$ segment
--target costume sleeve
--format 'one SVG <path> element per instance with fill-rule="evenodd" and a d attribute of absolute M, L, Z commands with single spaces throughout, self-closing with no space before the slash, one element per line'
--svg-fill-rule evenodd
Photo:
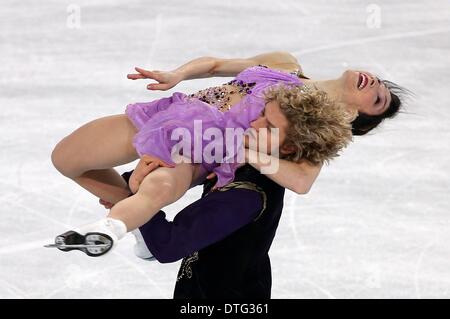
<path fill-rule="evenodd" d="M 156 259 L 162 263 L 174 262 L 197 251 L 223 239 L 240 228 L 257 218 L 263 208 L 263 198 L 258 191 L 242 188 L 233 188 L 223 191 L 215 191 L 191 204 L 178 213 L 172 222 L 166 220 L 164 212 L 160 211 L 146 224 L 139 228 L 147 246 Z"/>

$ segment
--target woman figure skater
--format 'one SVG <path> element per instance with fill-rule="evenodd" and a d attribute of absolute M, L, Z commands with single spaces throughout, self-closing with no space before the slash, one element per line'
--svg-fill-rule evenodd
<path fill-rule="evenodd" d="M 98 197 L 115 204 L 108 217 L 95 223 L 89 224 L 57 237 L 56 244 L 60 250 L 79 249 L 92 256 L 104 254 L 111 248 L 113 243 L 130 231 L 145 223 L 161 208 L 177 200 L 192 186 L 196 184 L 212 171 L 217 174 L 219 187 L 231 181 L 238 164 L 234 161 L 222 163 L 205 163 L 204 157 L 201 164 L 180 163 L 172 167 L 159 167 L 146 177 L 135 194 L 129 197 L 129 189 L 120 176 L 111 168 L 132 161 L 145 154 L 153 155 L 172 164 L 171 150 L 176 144 L 167 137 L 178 127 L 185 127 L 192 133 L 192 119 L 202 120 L 203 132 L 209 127 L 255 128 L 253 129 L 279 127 L 280 154 L 286 159 L 279 161 L 280 169 L 269 177 L 281 185 L 300 193 L 307 191 L 317 175 L 323 162 L 333 158 L 350 139 L 349 114 L 360 114 L 353 123 L 359 125 L 353 131 L 357 134 L 363 134 L 379 124 L 383 118 L 394 115 L 400 105 L 397 96 L 387 88 L 390 82 L 381 82 L 369 73 L 346 71 L 339 79 L 327 81 L 312 81 L 303 76 L 297 62 L 290 54 L 277 52 L 246 59 L 223 60 L 212 58 L 196 59 L 172 72 L 150 72 L 137 68 L 138 74 L 129 75 L 130 79 L 155 78 L 160 84 L 149 85 L 149 89 L 169 89 L 181 80 L 202 77 L 210 74 L 224 76 L 237 75 L 236 79 L 222 86 L 201 91 L 190 96 L 177 92 L 170 97 L 147 103 L 132 104 L 127 107 L 126 114 L 107 117 L 86 124 L 59 142 L 52 154 L 52 161 L 57 169 Z M 305 84 L 314 85 L 317 89 L 305 89 Z M 246 137 L 245 146 L 249 143 Z"/>

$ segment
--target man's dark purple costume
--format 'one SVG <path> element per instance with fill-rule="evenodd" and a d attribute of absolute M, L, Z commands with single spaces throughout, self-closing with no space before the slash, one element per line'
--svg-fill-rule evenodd
<path fill-rule="evenodd" d="M 216 180 L 205 182 L 202 198 L 191 204 L 178 213 L 172 222 L 167 221 L 163 211 L 158 212 L 149 222 L 140 228 L 147 246 L 156 259 L 162 263 L 173 262 L 183 258 L 174 293 L 174 298 L 270 298 L 271 288 L 271 267 L 268 253 L 276 231 L 283 207 L 284 188 L 275 183 L 249 165 L 245 165 L 238 170 L 234 181 L 221 189 L 209 192 Z M 132 172 L 128 172 L 122 175 L 127 181 Z"/>

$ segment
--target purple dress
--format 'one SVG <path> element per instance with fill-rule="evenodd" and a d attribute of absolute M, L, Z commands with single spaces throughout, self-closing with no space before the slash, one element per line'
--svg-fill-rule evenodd
<path fill-rule="evenodd" d="M 241 129 L 245 130 L 250 127 L 250 123 L 258 118 L 265 105 L 264 91 L 271 86 L 281 83 L 303 85 L 296 74 L 268 68 L 263 66 L 253 66 L 244 70 L 237 75 L 235 80 L 242 83 L 255 83 L 249 92 L 235 105 L 229 111 L 221 112 L 218 108 L 199 99 L 190 97 L 183 93 L 175 92 L 172 96 L 145 103 L 128 104 L 125 112 L 139 131 L 133 138 L 133 144 L 137 152 L 141 156 L 145 154 L 152 155 L 172 164 L 171 151 L 181 141 L 170 137 L 176 128 L 186 129 L 191 139 L 191 154 L 182 154 L 191 158 L 195 162 L 200 163 L 206 171 L 216 173 L 218 178 L 217 186 L 221 187 L 232 181 L 236 170 L 240 164 L 236 160 L 236 152 L 243 146 L 241 141 L 234 141 L 233 149 L 234 153 L 226 150 L 219 139 L 207 139 L 203 133 L 196 142 L 194 139 L 194 121 L 201 121 L 201 134 L 209 128 L 219 128 L 225 137 L 225 128 Z M 208 145 L 208 149 L 213 149 L 215 145 L 221 145 L 224 156 L 220 163 L 214 161 L 213 157 L 202 151 L 199 159 L 195 157 L 194 146 L 201 145 L 203 150 Z"/>

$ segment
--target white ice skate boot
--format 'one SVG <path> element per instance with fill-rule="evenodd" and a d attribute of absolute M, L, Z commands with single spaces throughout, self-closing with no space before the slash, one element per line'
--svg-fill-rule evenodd
<path fill-rule="evenodd" d="M 134 236 L 136 240 L 136 242 L 134 246 L 134 252 L 136 256 L 142 259 L 152 261 L 156 260 L 156 259 L 149 250 L 139 229 L 139 227 L 131 232 Z"/>

